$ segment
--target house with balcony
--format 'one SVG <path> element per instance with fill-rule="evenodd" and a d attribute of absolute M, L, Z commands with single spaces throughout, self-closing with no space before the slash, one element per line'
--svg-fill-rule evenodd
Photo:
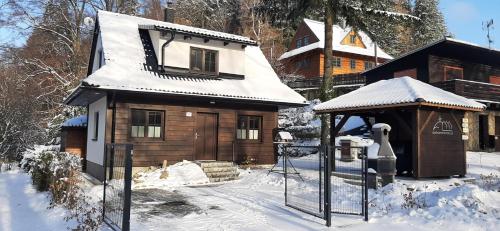
<path fill-rule="evenodd" d="M 106 144 L 132 144 L 134 153 L 133 167 L 137 168 L 160 165 L 165 159 L 170 164 L 185 160 L 196 161 L 215 161 L 232 163 L 250 161 L 256 164 L 273 164 L 276 160 L 273 142 L 273 130 L 278 127 L 278 108 L 305 105 L 305 98 L 281 82 L 255 41 L 241 36 L 186 26 L 173 23 L 173 10 L 167 7 L 164 21 L 160 21 L 103 11 L 99 11 L 97 16 L 87 77 L 81 83 L 65 100 L 65 104 L 87 107 L 86 172 L 102 181 L 104 177 L 105 150 Z"/>
<path fill-rule="evenodd" d="M 487 109 L 482 112 L 467 112 L 462 125 L 463 135 L 468 150 L 493 150 L 500 151 L 500 51 L 486 48 L 470 43 L 451 38 L 445 38 L 410 52 L 363 73 L 368 84 L 376 82 L 382 79 L 387 79 L 408 76 L 433 85 L 454 93 L 487 105 Z"/>
<path fill-rule="evenodd" d="M 321 83 L 324 72 L 324 52 L 325 26 L 323 22 L 308 19 L 304 19 L 299 26 L 292 40 L 288 51 L 283 54 L 279 59 L 284 66 L 286 75 L 296 76 L 297 80 L 289 83 L 288 85 L 308 98 L 312 99 L 317 97 L 317 91 Z M 362 31 L 351 28 L 346 26 L 334 25 L 332 29 L 333 31 L 332 45 L 333 49 L 333 80 L 335 87 L 343 87 L 348 91 L 363 85 L 365 82 L 360 73 L 376 66 L 376 63 L 381 64 L 393 58 L 375 44 L 367 34 Z"/>

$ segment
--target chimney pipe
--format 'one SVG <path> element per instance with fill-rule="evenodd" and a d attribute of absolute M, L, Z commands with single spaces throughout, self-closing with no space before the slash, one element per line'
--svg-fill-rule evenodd
<path fill-rule="evenodd" d="M 164 9 L 164 21 L 167 22 L 174 23 L 175 13 L 175 11 L 173 7 L 172 8 L 173 2 L 169 1 L 168 0 L 167 5 Z"/>

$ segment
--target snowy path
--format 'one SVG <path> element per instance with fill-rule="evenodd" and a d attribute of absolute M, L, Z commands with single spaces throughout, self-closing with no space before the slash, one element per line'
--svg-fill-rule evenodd
<path fill-rule="evenodd" d="M 60 208 L 52 209 L 47 209 L 49 202 L 46 193 L 40 193 L 35 190 L 31 184 L 31 180 L 30 176 L 24 173 L 15 170 L 13 171 L 0 173 L 0 231 L 18 231 L 31 230 L 44 231 L 67 230 L 68 225 L 64 220 L 65 210 Z"/>

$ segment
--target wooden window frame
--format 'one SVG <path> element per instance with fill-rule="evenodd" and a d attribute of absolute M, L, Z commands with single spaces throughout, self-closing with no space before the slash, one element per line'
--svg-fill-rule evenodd
<path fill-rule="evenodd" d="M 350 61 L 349 65 L 351 70 L 355 70 L 357 65 L 356 62 L 356 60 L 354 59 L 350 59 Z M 354 63 L 354 67 L 353 65 Z"/>
<path fill-rule="evenodd" d="M 368 61 L 364 61 L 364 66 L 365 70 L 372 69 L 374 66 L 374 62 Z"/>
<path fill-rule="evenodd" d="M 296 41 L 296 45 L 295 43 L 296 48 L 298 48 L 302 47 L 302 38 L 298 38 Z"/>
<path fill-rule="evenodd" d="M 342 59 L 343 58 L 339 57 L 334 56 L 332 60 L 332 67 L 337 68 L 341 68 L 342 66 Z M 338 64 L 337 66 L 337 62 L 338 60 Z"/>
<path fill-rule="evenodd" d="M 350 39 L 349 37 L 350 41 L 349 39 L 350 44 L 356 44 L 356 40 L 357 36 L 356 34 L 350 34 Z"/>
<path fill-rule="evenodd" d="M 450 80 L 452 80 L 448 78 L 447 73 L 447 69 L 460 70 L 461 72 L 461 78 L 459 79 L 463 79 L 463 69 L 462 67 L 450 66 L 444 65 L 443 67 L 443 71 L 444 81 Z"/>
<path fill-rule="evenodd" d="M 130 109 L 129 110 L 129 115 L 128 132 L 128 136 L 129 140 L 136 141 L 163 141 L 165 137 L 165 112 L 164 110 L 160 110 L 143 108 L 132 108 Z M 133 116 L 133 111 L 141 111 L 145 113 L 144 132 L 144 137 L 134 137 L 132 136 Z M 159 112 L 161 113 L 161 117 L 160 122 L 161 122 L 160 129 L 160 137 L 147 137 L 149 124 L 149 113 L 152 112 Z"/>
<path fill-rule="evenodd" d="M 189 58 L 189 71 L 192 73 L 205 74 L 218 75 L 219 73 L 219 52 L 216 50 L 207 49 L 203 48 L 195 47 L 190 47 Z M 210 52 L 215 52 L 215 72 L 213 72 L 205 71 L 206 66 L 205 61 L 206 58 L 205 57 L 207 51 Z M 192 58 L 191 54 L 193 50 L 200 50 L 202 55 L 201 56 L 202 58 L 201 63 L 202 65 L 201 70 L 193 70 L 192 59 Z"/>
<path fill-rule="evenodd" d="M 500 76 L 492 75 L 490 75 L 488 80 L 490 84 L 495 84 L 500 85 L 500 84 L 496 83 L 493 83 L 495 82 L 491 80 L 494 79 L 499 79 L 500 81 Z"/>
<path fill-rule="evenodd" d="M 261 143 L 263 139 L 263 116 L 259 115 L 250 115 L 240 114 L 242 115 L 237 115 L 236 122 L 236 126 L 235 139 L 240 142 L 256 142 Z M 258 118 L 260 119 L 260 123 L 258 129 L 259 132 L 258 137 L 257 139 L 249 139 L 250 124 L 250 120 L 253 116 L 253 118 Z M 240 117 L 246 117 L 246 121 L 247 127 L 245 128 L 246 130 L 246 139 L 238 138 L 239 123 Z"/>
<path fill-rule="evenodd" d="M 303 46 L 306 46 L 310 44 L 309 38 L 311 38 L 307 35 L 302 38 L 303 42 L 302 40 Z"/>
<path fill-rule="evenodd" d="M 100 118 L 99 113 L 100 115 L 99 111 L 95 111 L 97 112 L 94 112 L 94 122 L 92 138 L 93 141 L 97 141 L 98 140 L 99 132 L 99 116 Z"/>

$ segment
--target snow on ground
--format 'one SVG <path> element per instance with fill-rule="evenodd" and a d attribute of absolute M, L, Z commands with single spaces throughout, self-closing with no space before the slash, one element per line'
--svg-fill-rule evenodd
<path fill-rule="evenodd" d="M 68 226 L 74 227 L 74 223 L 68 223 L 63 220 L 67 212 L 62 208 L 47 209 L 49 205 L 48 193 L 39 193 L 32 185 L 30 176 L 20 170 L 11 170 L 13 171 L 0 172 L 0 231 L 20 231 L 29 230 L 46 231 L 67 230 Z"/>
<path fill-rule="evenodd" d="M 211 184 L 195 186 L 179 186 L 173 187 L 165 185 L 158 188 L 159 192 L 151 192 L 149 200 L 153 213 L 149 212 L 147 207 L 135 205 L 132 212 L 132 228 L 144 230 L 233 230 L 329 230 L 322 220 L 295 210 L 284 205 L 284 180 L 281 174 L 268 174 L 266 169 L 241 170 L 239 180 L 222 184 Z M 370 222 L 363 222 L 359 216 L 334 215 L 332 229 L 341 228 L 348 230 L 398 230 L 402 229 L 421 230 L 443 229 L 448 230 L 494 230 L 500 222 L 500 184 L 497 179 L 500 174 L 500 153 L 468 153 L 469 177 L 476 177 L 476 183 L 465 183 L 463 179 L 432 179 L 417 181 L 410 178 L 399 178 L 397 183 L 375 191 L 370 189 Z M 295 165 L 307 181 L 303 182 L 296 178 L 287 182 L 301 189 L 306 200 L 316 201 L 317 192 L 315 185 L 306 183 L 313 182 L 317 174 L 309 168 L 315 167 L 304 163 Z M 175 205 L 188 206 L 181 212 L 163 212 L 155 210 L 159 206 Z M 489 183 L 480 179 L 480 174 L 492 174 L 498 176 Z M 179 198 L 174 201 L 160 197 L 156 202 L 154 194 L 170 195 L 169 198 Z M 403 195 L 407 195 L 410 191 L 415 199 L 405 200 Z M 351 196 L 335 203 L 344 203 L 355 198 Z M 339 195 L 334 187 L 333 200 L 337 199 Z M 314 157 L 301 157 L 297 159 L 309 161 Z M 402 208 L 406 203 L 409 207 L 413 201 L 415 208 Z"/>
<path fill-rule="evenodd" d="M 341 228 L 345 230 L 464 230 L 495 230 L 500 223 L 500 153 L 475 153 L 469 152 L 467 156 L 468 160 L 468 173 L 466 178 L 426 179 L 418 181 L 410 178 L 398 178 L 396 183 L 375 191 L 370 189 L 369 223 L 362 221 L 361 216 L 334 215 L 332 228 L 325 227 L 323 220 L 284 206 L 284 192 L 285 182 L 282 175 L 272 173 L 268 175 L 266 169 L 240 170 L 240 179 L 222 184 L 203 184 L 191 163 L 185 162 L 169 167 L 171 180 L 159 180 L 160 172 L 153 172 L 144 176 L 145 182 L 134 184 L 131 224 L 132 230 L 331 230 Z M 48 202 L 45 193 L 38 193 L 33 189 L 28 175 L 15 171 L 0 174 L 0 230 L 29 230 L 34 223 L 41 224 L 39 230 L 65 230 L 67 225 L 63 220 L 64 213 L 63 209 L 47 210 Z M 302 181 L 297 178 L 288 181 L 289 184 L 303 190 L 302 196 L 307 200 L 314 201 L 317 195 L 316 186 L 312 183 L 317 175 L 314 171 L 314 166 L 306 164 L 314 160 L 314 156 L 299 157 L 296 166 L 306 180 Z M 333 197 L 334 203 L 349 203 L 354 197 L 344 198 L 340 202 L 334 188 Z M 90 195 L 101 196 L 102 186 L 96 186 L 88 190 Z M 188 174 L 182 176 L 183 168 Z"/>
<path fill-rule="evenodd" d="M 192 185 L 205 184 L 209 182 L 208 178 L 200 167 L 200 166 L 190 161 L 183 161 L 167 167 L 168 177 L 162 180 L 161 176 L 164 171 L 163 169 L 157 169 L 153 171 L 141 172 L 135 177 L 134 182 L 133 189 L 146 188 L 171 188 L 184 185 Z"/>

